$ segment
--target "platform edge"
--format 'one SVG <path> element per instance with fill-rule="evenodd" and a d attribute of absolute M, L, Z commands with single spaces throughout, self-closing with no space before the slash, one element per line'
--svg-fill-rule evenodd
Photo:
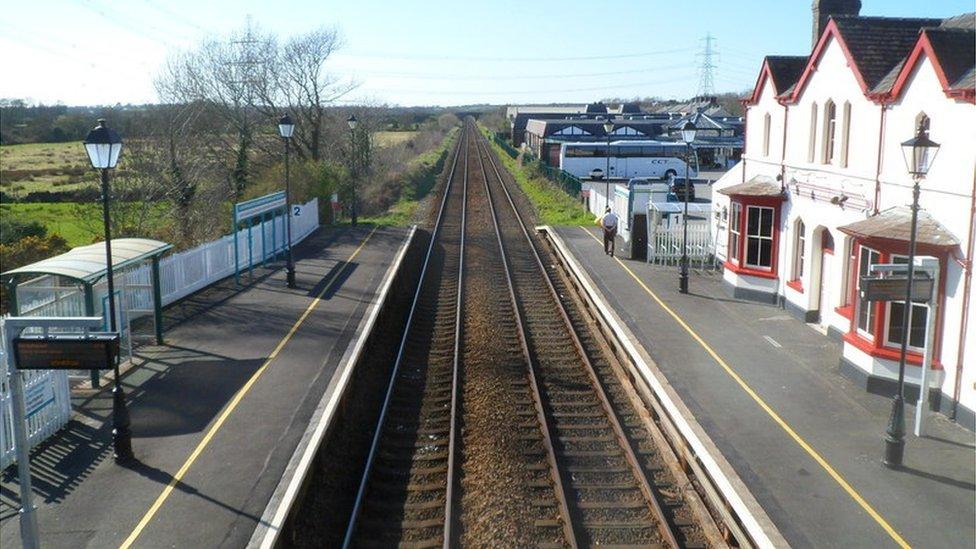
<path fill-rule="evenodd" d="M 566 246 L 559 234 L 548 226 L 539 226 L 535 229 L 551 242 L 556 253 L 580 284 L 590 300 L 597 308 L 601 317 L 631 360 L 631 365 L 652 390 L 656 399 L 692 453 L 700 462 L 708 479 L 720 493 L 725 505 L 732 511 L 752 543 L 758 547 L 789 547 L 788 543 L 762 507 L 681 399 L 639 341 L 607 302 L 602 293 Z"/>
<path fill-rule="evenodd" d="M 336 372 L 315 410 L 305 431 L 302 436 L 251 537 L 247 547 L 269 549 L 277 546 L 281 532 L 302 490 L 314 459 L 335 415 L 339 403 L 352 375 L 353 366 L 357 363 L 379 314 L 383 307 L 402 262 L 417 232 L 417 225 L 413 225 L 384 275 L 375 298 L 362 318 L 337 367 Z"/>

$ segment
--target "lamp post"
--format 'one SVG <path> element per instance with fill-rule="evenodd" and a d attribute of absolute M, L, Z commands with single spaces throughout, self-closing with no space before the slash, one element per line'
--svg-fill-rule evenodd
<path fill-rule="evenodd" d="M 351 220 L 352 226 L 357 226 L 357 197 L 356 188 L 358 173 L 358 156 L 357 145 L 355 135 L 355 131 L 358 125 L 358 121 L 353 114 L 347 120 L 347 124 L 350 130 L 351 161 L 351 175 L 353 179 L 352 190 Z"/>
<path fill-rule="evenodd" d="M 688 222 L 688 200 L 690 187 L 689 174 L 689 169 L 692 156 L 692 144 L 695 139 L 697 131 L 697 127 L 692 121 L 688 121 L 683 126 L 681 130 L 682 138 L 686 145 L 686 164 L 684 184 L 684 204 L 683 227 L 682 253 L 679 280 L 679 292 L 683 294 L 688 294 L 689 280 L 687 246 Z"/>
<path fill-rule="evenodd" d="M 292 251 L 291 215 L 290 188 L 290 141 L 294 131 L 294 123 L 288 114 L 284 114 L 279 120 L 278 126 L 280 135 L 284 140 L 285 162 L 286 222 L 287 254 L 286 282 L 288 288 L 295 288 L 295 272 Z"/>
<path fill-rule="evenodd" d="M 612 119 L 608 117 L 607 121 L 603 124 L 606 136 L 606 170 L 604 176 L 606 184 L 606 202 L 605 207 L 609 207 L 610 169 L 610 145 L 611 135 L 614 129 L 614 123 Z"/>
<path fill-rule="evenodd" d="M 89 132 L 83 142 L 93 168 L 100 171 L 106 259 L 106 269 L 109 317 L 109 332 L 119 332 L 115 307 L 115 293 L 111 241 L 110 197 L 109 190 L 109 170 L 114 169 L 117 164 L 122 147 L 122 140 L 117 132 L 107 127 L 104 119 L 98 119 L 98 125 Z M 134 458 L 131 441 L 130 419 L 125 400 L 125 396 L 120 380 L 119 359 L 117 356 L 113 367 L 114 373 L 113 400 L 113 434 L 114 460 L 119 463 L 126 463 Z"/>
<path fill-rule="evenodd" d="M 926 175 L 932 162 L 937 154 L 940 146 L 929 138 L 927 125 L 923 122 L 918 125 L 915 137 L 901 144 L 908 172 L 913 177 L 913 192 L 912 211 L 907 269 L 906 295 L 903 307 L 897 393 L 894 397 L 888 426 L 886 431 L 883 464 L 890 468 L 901 467 L 904 452 L 905 436 L 904 395 L 904 383 L 907 349 L 909 338 L 910 318 L 912 310 L 912 293 L 914 278 L 914 263 L 916 251 L 917 222 L 919 207 L 920 182 Z M 921 392 L 928 387 L 920 387 Z"/>

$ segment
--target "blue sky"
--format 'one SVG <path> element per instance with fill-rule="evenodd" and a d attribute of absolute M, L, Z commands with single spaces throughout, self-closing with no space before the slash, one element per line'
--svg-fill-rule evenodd
<path fill-rule="evenodd" d="M 490 103 L 579 102 L 610 96 L 628 97 L 643 96 L 682 97 L 694 94 L 698 86 L 697 55 L 707 32 L 716 38 L 715 91 L 740 91 L 752 86 L 762 58 L 765 54 L 803 54 L 809 52 L 811 27 L 810 0 L 756 0 L 614 1 L 537 0 L 533 2 L 481 0 L 407 2 L 306 0 L 169 0 L 38 0 L 6 3 L 0 12 L 0 96 L 71 105 L 155 102 L 152 79 L 170 52 L 194 47 L 205 35 L 224 35 L 245 25 L 248 14 L 262 28 L 284 36 L 324 25 L 339 27 L 346 45 L 327 65 L 332 72 L 361 84 L 346 100 L 411 105 Z M 942 17 L 975 10 L 973 0 L 862 0 L 864 15 Z"/>

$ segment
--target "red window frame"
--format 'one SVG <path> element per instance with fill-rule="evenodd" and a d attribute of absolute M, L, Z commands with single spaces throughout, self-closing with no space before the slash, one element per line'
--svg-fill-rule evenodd
<path fill-rule="evenodd" d="M 870 339 L 858 331 L 858 314 L 853 314 L 857 309 L 857 282 L 861 246 L 876 250 L 880 255 L 880 263 L 891 263 L 893 255 L 907 255 L 908 243 L 899 241 L 884 239 L 865 239 L 855 238 L 851 245 L 853 261 L 849 262 L 849 274 L 850 278 L 848 302 L 849 316 L 849 331 L 843 336 L 843 340 L 870 356 L 890 360 L 900 360 L 900 346 L 887 345 L 888 304 L 884 302 L 875 302 L 868 305 L 874 308 L 875 323 L 872 327 Z M 941 359 L 942 337 L 946 296 L 945 288 L 948 253 L 945 248 L 919 244 L 916 251 L 917 255 L 929 255 L 938 258 L 940 262 L 940 275 L 937 288 L 937 310 L 934 342 L 933 369 L 942 369 Z M 909 347 L 906 357 L 906 363 L 915 366 L 922 366 L 923 356 Z"/>
<path fill-rule="evenodd" d="M 731 201 L 729 223 L 729 246 L 728 257 L 724 264 L 725 268 L 735 273 L 771 279 L 777 279 L 779 242 L 780 236 L 780 208 L 783 199 L 779 197 L 761 197 L 734 195 L 730 197 Z M 773 212 L 771 252 L 771 265 L 770 269 L 752 267 L 745 265 L 746 249 L 748 238 L 747 229 L 749 206 L 771 208 Z M 738 230 L 738 247 L 733 251 L 731 223 L 733 219 L 731 209 L 737 206 L 741 208 Z"/>

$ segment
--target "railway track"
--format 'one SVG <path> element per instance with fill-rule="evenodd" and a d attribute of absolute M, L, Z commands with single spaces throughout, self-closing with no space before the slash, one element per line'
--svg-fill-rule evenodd
<path fill-rule="evenodd" d="M 543 256 L 528 228 L 484 138 L 469 120 L 460 134 L 438 216 L 345 537 L 344 546 L 446 547 L 464 545 L 571 547 L 600 545 L 690 547 L 708 545 L 681 495 L 684 489 L 666 472 L 645 422 L 602 343 L 595 338 L 557 271 Z"/>
<path fill-rule="evenodd" d="M 467 188 L 467 155 L 459 162 L 462 152 L 471 144 L 463 133 L 458 141 L 435 227 L 424 261 L 419 282 L 401 342 L 344 540 L 343 547 L 406 545 L 417 547 L 449 546 L 452 534 L 457 426 L 460 311 L 463 295 L 462 283 L 466 192 Z"/>

